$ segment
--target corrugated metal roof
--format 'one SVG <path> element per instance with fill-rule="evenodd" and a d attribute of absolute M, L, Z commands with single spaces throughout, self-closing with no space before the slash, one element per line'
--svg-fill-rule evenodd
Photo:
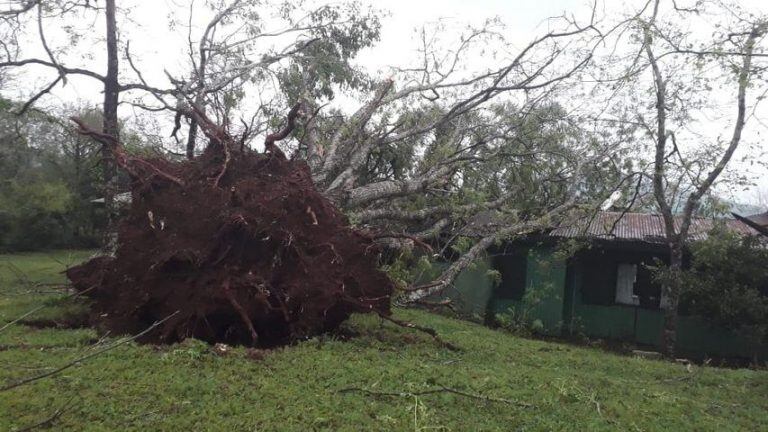
<path fill-rule="evenodd" d="M 577 238 L 592 238 L 610 240 L 633 241 L 665 244 L 665 231 L 663 217 L 658 214 L 628 213 L 624 214 L 617 212 L 598 212 L 592 220 L 584 219 L 573 221 L 566 225 L 562 225 L 548 233 L 554 237 Z M 688 240 L 697 241 L 705 239 L 708 231 L 712 229 L 716 221 L 712 219 L 694 218 L 691 223 Z M 742 235 L 758 235 L 757 231 L 745 224 L 735 219 L 721 219 L 729 229 Z M 680 218 L 676 218 L 676 229 L 680 224 Z"/>
<path fill-rule="evenodd" d="M 764 227 L 768 227 L 768 211 L 765 212 L 760 214 L 750 216 L 746 217 L 753 222 Z"/>

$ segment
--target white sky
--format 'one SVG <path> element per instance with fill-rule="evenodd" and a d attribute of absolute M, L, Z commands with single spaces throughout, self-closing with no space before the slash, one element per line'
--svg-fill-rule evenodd
<path fill-rule="evenodd" d="M 547 30 L 546 18 L 568 13 L 580 18 L 588 17 L 591 2 L 583 0 L 392 0 L 385 1 L 362 0 L 366 4 L 389 11 L 389 15 L 383 18 L 381 41 L 375 48 L 364 51 L 359 57 L 358 62 L 373 71 L 386 72 L 387 65 L 406 65 L 414 58 L 416 47 L 414 29 L 445 17 L 458 28 L 465 23 L 478 24 L 488 18 L 498 17 L 508 25 L 508 39 L 523 45 Z M 184 71 L 189 66 L 184 54 L 186 29 L 168 30 L 169 14 L 183 12 L 186 20 L 189 0 L 121 0 L 119 6 L 131 9 L 130 17 L 134 23 L 121 24 L 121 41 L 130 40 L 131 50 L 140 61 L 140 68 L 151 83 L 161 88 L 169 86 L 163 70 Z M 87 79 L 73 78 L 65 88 L 57 88 L 43 103 L 56 103 L 82 101 L 98 102 L 101 97 L 98 86 Z M 768 171 L 761 169 L 756 170 L 747 163 L 734 167 L 741 172 L 753 170 L 752 175 L 758 186 L 746 191 L 718 189 L 720 194 L 733 197 L 743 202 L 757 202 L 759 193 L 768 196 Z M 600 8 L 605 12 L 633 9 L 645 1 L 602 0 Z M 80 61 L 96 70 L 104 69 L 103 48 L 96 47 Z M 745 138 L 758 143 L 757 133 L 765 131 L 766 127 L 756 122 L 748 123 Z M 742 0 L 743 6 L 768 12 L 768 0 Z M 97 34 L 103 34 L 102 22 L 79 22 L 73 24 L 81 28 L 90 28 Z M 26 80 L 31 83 L 36 83 L 38 88 L 46 82 L 39 74 L 31 73 Z M 47 29 L 49 42 L 56 46 L 57 29 Z M 754 154 L 768 154 L 768 145 L 763 143 Z M 207 18 L 198 13 L 200 28 Z M 42 51 L 29 53 L 45 56 Z M 737 154 L 737 159 L 751 154 Z M 131 115 L 127 111 L 120 115 Z"/>

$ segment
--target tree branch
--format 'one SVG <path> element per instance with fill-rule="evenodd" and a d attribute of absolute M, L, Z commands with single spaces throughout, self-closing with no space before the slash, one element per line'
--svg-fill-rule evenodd
<path fill-rule="evenodd" d="M 97 356 L 127 343 L 135 340 L 147 334 L 179 313 L 179 310 L 156 322 L 138 334 L 120 339 L 102 348 L 81 356 L 61 366 L 41 374 L 29 377 L 9 383 L 0 388 L 0 392 L 10 390 L 57 374 L 63 371 L 79 364 L 93 357 Z"/>

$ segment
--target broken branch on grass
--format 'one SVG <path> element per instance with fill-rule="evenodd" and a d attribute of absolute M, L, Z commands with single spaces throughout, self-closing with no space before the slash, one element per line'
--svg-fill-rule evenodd
<path fill-rule="evenodd" d="M 447 308 L 453 311 L 457 311 L 456 310 L 451 299 L 447 299 L 440 301 L 428 301 L 421 299 L 423 300 L 418 300 L 414 303 L 429 308 L 435 309 L 443 307 Z"/>
<path fill-rule="evenodd" d="M 442 339 L 439 335 L 435 330 L 431 328 L 406 321 L 399 320 L 394 318 L 390 316 L 379 313 L 379 316 L 383 319 L 391 322 L 401 327 L 408 328 L 420 331 L 425 333 L 429 335 L 437 342 L 442 346 L 452 351 L 460 351 L 461 349 L 457 346 L 450 343 Z"/>
<path fill-rule="evenodd" d="M 178 310 L 159 321 L 157 321 L 141 332 L 135 335 L 121 339 L 100 349 L 81 356 L 61 366 L 47 372 L 15 381 L 0 387 L 0 392 L 5 391 L 46 378 L 59 373 L 81 363 L 86 360 L 111 350 L 141 337 L 150 332 L 180 312 Z"/>
<path fill-rule="evenodd" d="M 66 403 L 56 410 L 53 414 L 46 418 L 38 422 L 22 428 L 15 431 L 16 432 L 25 432 L 33 430 L 38 428 L 49 427 L 66 411 L 70 408 L 74 399 L 72 395 Z"/>
<path fill-rule="evenodd" d="M 440 393 L 447 393 L 479 400 L 487 402 L 495 402 L 508 404 L 526 408 L 531 408 L 536 407 L 529 403 L 515 400 L 493 397 L 470 393 L 450 387 L 440 386 L 439 387 L 415 392 L 381 392 L 359 387 L 350 387 L 341 389 L 336 392 L 341 393 L 358 392 L 374 396 L 401 397 L 411 397 L 422 396 Z"/>
<path fill-rule="evenodd" d="M 11 326 L 21 321 L 31 315 L 49 306 L 48 304 L 44 304 L 36 307 L 22 315 L 0 327 L 0 333 L 2 332 Z M 57 300 L 63 300 L 77 297 L 86 293 L 96 288 L 96 286 L 93 286 L 88 289 L 70 294 Z"/>

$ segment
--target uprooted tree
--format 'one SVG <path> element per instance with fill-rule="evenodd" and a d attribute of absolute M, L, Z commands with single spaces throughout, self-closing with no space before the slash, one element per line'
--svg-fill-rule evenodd
<path fill-rule="evenodd" d="M 306 162 L 288 160 L 274 144 L 292 130 L 299 106 L 291 111 L 285 129 L 266 138 L 267 153 L 257 153 L 239 144 L 199 112 L 191 113 L 210 141 L 204 153 L 190 162 L 174 163 L 161 158 L 149 159 L 129 156 L 113 137 L 91 130 L 78 120 L 82 132 L 106 144 L 120 167 L 132 176 L 132 206 L 119 226 L 119 245 L 115 256 L 98 257 L 67 272 L 76 289 L 85 292 L 93 302 L 93 317 L 110 331 L 136 333 L 170 315 L 156 331 L 146 335 L 145 340 L 171 342 L 190 337 L 219 342 L 273 345 L 333 329 L 354 312 L 372 312 L 388 316 L 393 285 L 387 276 L 377 269 L 377 247 L 370 235 L 351 229 L 342 213 L 314 187 Z"/>
<path fill-rule="evenodd" d="M 565 17 L 552 22 L 552 30 L 512 53 L 499 23 L 492 21 L 464 33 L 443 50 L 435 40 L 446 31 L 422 32 L 419 66 L 395 69 L 390 79 L 374 79 L 350 66 L 349 58 L 378 35 L 360 32 L 372 23 L 353 21 L 351 29 L 329 21 L 338 14 L 320 9 L 309 27 L 295 23 L 296 39 L 280 49 L 261 55 L 243 55 L 239 48 L 271 35 L 256 28 L 242 41 L 236 29 L 254 17 L 255 2 L 234 1 L 214 15 L 191 56 L 192 75 L 167 73 L 168 83 L 151 82 L 141 71 L 141 61 L 124 45 L 125 59 L 139 82 L 118 85 L 123 102 L 152 112 L 165 111 L 175 113 L 174 132 L 185 133 L 188 162 L 173 163 L 164 158 L 144 159 L 128 155 L 111 135 L 82 130 L 102 142 L 132 179 L 133 205 L 121 226 L 116 258 L 101 258 L 69 274 L 94 299 L 100 320 L 117 329 L 133 331 L 178 310 L 157 335 L 169 341 L 191 335 L 211 340 L 236 340 L 270 344 L 331 328 L 351 312 L 372 310 L 386 316 L 394 285 L 376 270 L 377 248 L 388 247 L 388 259 L 414 244 L 431 244 L 437 255 L 463 235 L 466 224 L 481 212 L 494 211 L 498 226 L 461 253 L 437 280 L 426 285 L 400 286 L 402 302 L 418 302 L 449 287 L 457 275 L 495 242 L 554 224 L 582 201 L 601 200 L 624 182 L 620 134 L 595 133 L 572 108 L 556 103 L 571 96 L 605 34 L 596 28 L 595 15 L 586 26 Z M 268 140 L 265 155 L 251 151 L 251 142 L 279 121 L 276 106 L 301 105 L 291 116 L 296 132 L 279 143 Z M 39 65 L 53 72 L 92 75 L 56 60 L 6 60 L 0 68 Z M 328 106 L 341 85 L 364 103 L 350 113 Z M 472 64 L 492 43 L 501 47 L 495 67 L 479 67 Z M 198 127 L 209 141 L 204 152 L 197 156 Z M 58 80 L 34 97 L 33 103 L 57 85 Z M 256 109 L 242 101 L 259 101 Z"/>

